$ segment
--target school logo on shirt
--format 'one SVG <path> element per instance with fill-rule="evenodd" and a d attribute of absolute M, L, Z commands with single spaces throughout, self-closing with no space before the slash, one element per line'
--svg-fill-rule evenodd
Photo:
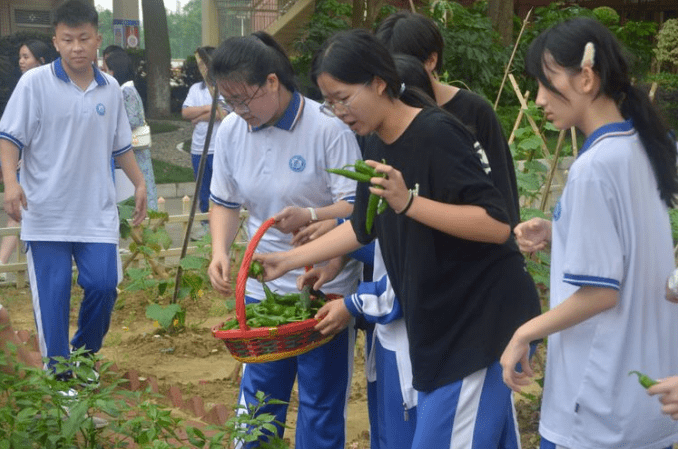
<path fill-rule="evenodd" d="M 100 103 L 96 106 L 96 110 L 99 115 L 102 116 L 105 114 L 105 106 L 101 103 Z"/>
<path fill-rule="evenodd" d="M 554 221 L 556 221 L 560 218 L 562 210 L 561 202 L 559 198 L 553 210 L 553 217 Z"/>
<path fill-rule="evenodd" d="M 305 169 L 306 163 L 305 159 L 302 156 L 298 155 L 294 155 L 289 161 L 289 166 L 292 171 L 297 172 L 301 172 Z"/>

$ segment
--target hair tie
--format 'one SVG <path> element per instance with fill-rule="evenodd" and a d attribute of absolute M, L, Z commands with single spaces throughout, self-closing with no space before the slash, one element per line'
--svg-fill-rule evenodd
<path fill-rule="evenodd" d="M 400 93 L 399 91 L 399 96 L 403 94 L 405 92 L 406 86 L 404 82 L 402 84 L 401 82 Z"/>
<path fill-rule="evenodd" d="M 595 48 L 593 42 L 588 42 L 585 46 L 583 56 L 580 65 L 582 69 L 586 66 L 593 68 L 595 61 Z"/>

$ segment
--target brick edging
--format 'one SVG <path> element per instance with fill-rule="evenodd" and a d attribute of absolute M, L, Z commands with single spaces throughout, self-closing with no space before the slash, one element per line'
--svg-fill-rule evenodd
<path fill-rule="evenodd" d="M 201 420 L 206 423 L 221 426 L 225 424 L 232 412 L 231 408 L 222 403 L 215 404 L 209 411 L 205 410 L 204 401 L 202 397 L 196 395 L 184 400 L 180 384 L 171 384 L 164 395 L 171 405 Z M 144 391 L 148 389 L 152 392 L 161 396 L 158 380 L 155 376 L 140 376 L 137 370 L 131 369 L 121 373 L 119 368 L 114 361 L 108 369 L 109 372 L 119 376 L 127 380 L 121 387 L 131 391 Z M 39 352 L 39 348 L 36 334 L 32 333 L 27 330 L 20 330 L 15 333 L 20 341 L 27 345 L 32 350 Z"/>

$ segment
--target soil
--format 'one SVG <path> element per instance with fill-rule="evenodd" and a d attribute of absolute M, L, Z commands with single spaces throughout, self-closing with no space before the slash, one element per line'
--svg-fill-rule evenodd
<path fill-rule="evenodd" d="M 116 362 L 121 373 L 131 369 L 137 370 L 140 377 L 156 376 L 161 393 L 171 386 L 179 386 L 184 398 L 199 396 L 204 400 L 205 410 L 209 411 L 215 404 L 223 404 L 230 409 L 235 405 L 238 388 L 237 377 L 239 373 L 237 362 L 230 355 L 222 341 L 213 337 L 210 328 L 231 317 L 233 313 L 228 311 L 225 298 L 209 290 L 197 300 L 183 300 L 182 306 L 186 311 L 186 329 L 170 336 L 145 316 L 146 305 L 156 300 L 150 291 L 128 292 L 123 290 L 119 296 L 112 318 L 110 329 L 101 352 L 105 360 Z M 366 400 L 366 385 L 363 360 L 364 337 L 360 332 L 356 346 L 355 367 L 349 404 L 347 431 L 347 449 L 369 449 L 369 430 Z M 15 329 L 35 330 L 29 290 L 4 286 L 0 288 L 3 305 L 8 309 Z M 539 447 L 539 438 L 536 432 L 539 402 L 539 388 L 535 385 L 531 398 L 516 395 L 516 401 L 523 448 L 530 449 Z M 293 443 L 297 400 L 293 391 L 285 437 Z M 74 287 L 74 300 L 71 315 L 71 332 L 76 328 L 80 293 L 78 287 Z M 161 304 L 168 304 L 170 297 L 160 298 Z"/>

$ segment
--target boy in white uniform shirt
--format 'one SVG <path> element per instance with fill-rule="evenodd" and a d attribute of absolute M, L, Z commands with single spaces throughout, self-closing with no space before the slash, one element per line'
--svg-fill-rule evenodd
<path fill-rule="evenodd" d="M 98 33 L 98 15 L 93 6 L 76 0 L 70 0 L 56 10 L 54 44 L 62 58 L 31 71 L 21 78 L 8 103 L 0 123 L 0 151 L 5 182 L 5 208 L 9 216 L 22 223 L 21 239 L 27 243 L 27 261 L 40 348 L 44 357 L 68 357 L 71 348 L 84 348 L 93 354 L 99 350 L 108 328 L 115 299 L 120 267 L 118 254 L 119 222 L 110 162 L 113 155 L 134 185 L 136 205 L 133 223 L 138 225 L 146 216 L 146 190 L 143 176 L 136 163 L 131 147 L 131 132 L 122 99 L 121 91 L 115 79 L 99 71 L 94 64 L 101 37 Z M 73 259 L 78 267 L 78 283 L 84 290 L 76 334 L 69 343 L 69 312 Z M 21 184 L 17 183 L 15 174 L 20 152 L 23 160 Z"/>

